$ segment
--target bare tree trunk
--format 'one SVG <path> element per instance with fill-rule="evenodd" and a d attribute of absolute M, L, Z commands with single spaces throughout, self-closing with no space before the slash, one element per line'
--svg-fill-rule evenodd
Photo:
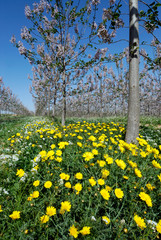
<path fill-rule="evenodd" d="M 102 78 L 100 78 L 100 108 L 101 106 L 100 112 L 100 116 L 102 119 L 103 115 L 103 103 L 102 96 L 103 98 L 102 93 Z"/>
<path fill-rule="evenodd" d="M 55 83 L 54 97 L 53 106 L 52 113 L 52 117 L 55 118 L 55 111 L 56 105 L 57 91 L 57 83 Z"/>
<path fill-rule="evenodd" d="M 50 115 L 50 90 L 49 88 L 48 101 L 48 118 Z"/>
<path fill-rule="evenodd" d="M 62 109 L 62 126 L 65 126 L 66 114 L 66 85 L 65 76 L 66 78 L 65 73 L 65 69 L 64 67 L 63 74 L 63 94 Z"/>
<path fill-rule="evenodd" d="M 131 142 L 136 143 L 136 138 L 138 137 L 139 133 L 140 110 L 139 87 L 139 34 L 138 13 L 138 0 L 129 0 L 129 9 L 130 13 L 129 15 L 130 19 L 129 20 L 130 26 L 129 33 L 129 89 L 128 110 L 128 118 L 126 134 L 126 142 L 131 143 Z"/>

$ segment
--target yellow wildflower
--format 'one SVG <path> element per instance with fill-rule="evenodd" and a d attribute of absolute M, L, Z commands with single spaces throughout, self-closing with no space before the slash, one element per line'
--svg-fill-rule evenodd
<path fill-rule="evenodd" d="M 117 159 L 115 161 L 118 166 L 122 169 L 124 170 L 126 167 L 126 165 L 124 161 L 120 159 L 121 160 Z"/>
<path fill-rule="evenodd" d="M 51 181 L 47 181 L 44 183 L 44 187 L 47 188 L 51 188 L 52 184 L 52 182 Z"/>
<path fill-rule="evenodd" d="M 140 194 L 139 195 L 142 200 L 146 202 L 146 204 L 150 207 L 152 207 L 152 201 L 150 196 L 144 192 L 140 192 Z"/>
<path fill-rule="evenodd" d="M 109 224 L 110 223 L 110 219 L 106 216 L 102 216 L 102 220 L 106 223 L 104 224 Z"/>
<path fill-rule="evenodd" d="M 61 202 L 61 205 L 60 214 L 64 214 L 66 210 L 67 211 L 70 212 L 71 207 L 71 203 L 68 201 L 63 201 L 65 202 Z"/>
<path fill-rule="evenodd" d="M 40 217 L 40 221 L 43 223 L 45 223 L 49 221 L 49 216 L 48 215 L 44 215 Z"/>
<path fill-rule="evenodd" d="M 79 179 L 80 181 L 83 177 L 82 173 L 79 172 L 75 174 L 75 178 Z"/>
<path fill-rule="evenodd" d="M 161 232 L 161 220 L 159 220 L 158 224 L 156 225 L 156 229 L 160 234 Z M 160 146 L 161 146 L 161 145 L 160 144 Z"/>
<path fill-rule="evenodd" d="M 83 160 L 88 161 L 94 158 L 94 156 L 92 152 L 85 152 L 83 155 L 83 156 L 85 159 Z"/>
<path fill-rule="evenodd" d="M 2 210 L 2 206 L 0 204 L 0 212 L 4 211 Z"/>
<path fill-rule="evenodd" d="M 37 187 L 38 185 L 39 187 L 40 182 L 41 181 L 37 180 L 33 182 L 33 186 Z"/>
<path fill-rule="evenodd" d="M 100 193 L 105 200 L 109 200 L 110 196 L 109 192 L 105 189 L 102 189 L 100 192 Z"/>
<path fill-rule="evenodd" d="M 69 235 L 74 236 L 72 237 L 77 238 L 79 233 L 77 229 L 74 225 L 72 225 L 69 230 Z"/>
<path fill-rule="evenodd" d="M 80 147 L 82 147 L 82 143 L 81 142 L 77 142 L 77 145 Z"/>
<path fill-rule="evenodd" d="M 57 150 L 56 153 L 56 155 L 60 157 L 62 155 L 62 151 L 61 150 Z"/>
<path fill-rule="evenodd" d="M 137 168 L 134 169 L 136 170 L 134 170 L 136 175 L 140 178 L 142 177 L 142 175 L 141 171 Z"/>
<path fill-rule="evenodd" d="M 89 182 L 91 185 L 92 186 L 96 185 L 96 182 L 92 176 L 89 180 Z"/>
<path fill-rule="evenodd" d="M 157 175 L 157 176 L 161 182 L 161 174 L 159 175 Z"/>
<path fill-rule="evenodd" d="M 34 191 L 31 196 L 33 198 L 38 198 L 39 196 L 39 191 Z"/>
<path fill-rule="evenodd" d="M 74 186 L 74 189 L 78 192 L 75 194 L 79 194 L 79 193 L 82 189 L 82 184 L 78 183 Z"/>
<path fill-rule="evenodd" d="M 20 217 L 20 211 L 12 211 L 14 212 L 10 215 L 8 216 L 13 219 L 13 220 L 21 218 Z"/>
<path fill-rule="evenodd" d="M 152 162 L 153 166 L 159 169 L 161 169 L 161 166 L 157 161 L 153 160 Z"/>
<path fill-rule="evenodd" d="M 122 190 L 120 188 L 116 188 L 115 191 L 115 193 L 116 197 L 121 199 L 122 197 L 123 199 L 124 194 Z"/>
<path fill-rule="evenodd" d="M 98 179 L 98 184 L 100 185 L 104 185 L 105 183 L 104 179 Z"/>
<path fill-rule="evenodd" d="M 23 177 L 25 173 L 23 169 L 17 169 L 17 171 L 16 175 L 21 178 L 22 177 Z"/>
<path fill-rule="evenodd" d="M 70 175 L 63 173 L 62 173 L 59 175 L 61 179 L 65 180 L 69 180 L 70 176 Z"/>
<path fill-rule="evenodd" d="M 56 208 L 51 206 L 50 206 L 46 208 L 46 215 L 51 216 L 55 215 L 56 213 Z"/>
<path fill-rule="evenodd" d="M 145 227 L 146 229 L 146 225 L 144 219 L 143 219 L 137 215 L 134 216 L 134 221 L 136 222 L 137 226 L 143 230 Z"/>
<path fill-rule="evenodd" d="M 101 174 L 102 172 L 102 178 L 106 179 L 107 177 L 108 175 L 109 177 L 110 172 L 106 169 L 102 169 Z"/>
<path fill-rule="evenodd" d="M 150 190 L 156 189 L 155 188 L 155 186 L 153 186 L 149 183 L 145 185 L 147 186 L 146 187 Z"/>
<path fill-rule="evenodd" d="M 65 185 L 66 188 L 71 188 L 71 183 L 70 182 L 66 182 Z"/>
<path fill-rule="evenodd" d="M 90 233 L 90 228 L 92 227 L 89 227 L 85 226 L 85 228 L 84 226 L 82 230 L 80 230 L 80 233 L 84 236 L 85 235 L 89 235 Z"/>

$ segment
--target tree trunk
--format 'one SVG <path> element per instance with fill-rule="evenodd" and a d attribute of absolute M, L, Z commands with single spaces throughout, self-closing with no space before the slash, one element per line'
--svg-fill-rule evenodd
<path fill-rule="evenodd" d="M 48 99 L 48 113 L 47 114 L 49 118 L 50 115 L 50 90 L 49 88 Z"/>
<path fill-rule="evenodd" d="M 63 74 L 63 94 L 62 109 L 62 126 L 65 126 L 66 114 L 66 85 L 65 76 L 66 78 L 65 73 L 65 69 L 64 67 Z"/>
<path fill-rule="evenodd" d="M 52 113 L 52 117 L 54 120 L 55 116 L 55 110 L 56 106 L 57 94 L 57 88 L 56 84 L 58 83 L 55 83 L 54 97 L 53 106 Z"/>
<path fill-rule="evenodd" d="M 139 87 L 139 34 L 138 13 L 138 0 L 129 0 L 129 12 L 130 10 L 129 19 L 129 25 L 130 23 L 129 30 L 129 89 L 128 110 L 128 119 L 126 133 L 126 142 L 131 143 L 136 143 L 136 138 L 138 137 L 139 133 L 140 110 Z"/>

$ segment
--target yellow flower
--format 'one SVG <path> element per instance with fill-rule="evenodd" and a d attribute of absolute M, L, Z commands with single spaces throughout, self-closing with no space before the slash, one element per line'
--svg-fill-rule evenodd
<path fill-rule="evenodd" d="M 109 200 L 110 196 L 109 192 L 105 189 L 102 189 L 100 192 L 100 193 L 105 200 Z"/>
<path fill-rule="evenodd" d="M 122 169 L 124 170 L 126 167 L 126 165 L 124 161 L 120 159 L 121 160 L 117 159 L 115 161 L 118 166 Z"/>
<path fill-rule="evenodd" d="M 50 147 L 52 148 L 50 149 L 53 149 L 57 146 L 54 144 L 53 143 Z"/>
<path fill-rule="evenodd" d="M 48 215 L 44 215 L 40 217 L 40 221 L 43 223 L 45 223 L 49 221 L 49 216 Z"/>
<path fill-rule="evenodd" d="M 89 180 L 89 182 L 91 185 L 92 186 L 96 185 L 96 182 L 92 176 Z"/>
<path fill-rule="evenodd" d="M 72 237 L 77 238 L 79 233 L 77 229 L 74 225 L 72 225 L 69 230 L 69 235 L 74 236 Z"/>
<path fill-rule="evenodd" d="M 82 143 L 81 142 L 77 142 L 77 145 L 80 147 L 82 147 Z"/>
<path fill-rule="evenodd" d="M 58 157 L 54 159 L 58 162 L 62 162 L 62 158 L 60 157 Z"/>
<path fill-rule="evenodd" d="M 39 196 L 39 191 L 34 191 L 31 196 L 33 198 L 38 198 Z"/>
<path fill-rule="evenodd" d="M 81 180 L 83 177 L 82 173 L 79 172 L 75 174 L 75 178 Z"/>
<path fill-rule="evenodd" d="M 160 234 L 161 232 L 161 220 L 159 220 L 158 224 L 156 225 L 156 229 Z M 160 144 L 160 146 L 161 146 L 161 145 Z"/>
<path fill-rule="evenodd" d="M 55 154 L 53 150 L 50 150 L 47 154 L 47 158 L 53 156 Z"/>
<path fill-rule="evenodd" d="M 71 183 L 70 182 L 66 182 L 65 185 L 66 188 L 71 188 Z"/>
<path fill-rule="evenodd" d="M 155 188 L 155 186 L 153 186 L 149 183 L 145 185 L 147 186 L 146 187 L 150 190 L 156 189 Z"/>
<path fill-rule="evenodd" d="M 108 156 L 109 155 L 105 154 L 104 157 L 106 161 L 108 164 L 112 164 L 113 162 L 113 158 Z"/>
<path fill-rule="evenodd" d="M 70 144 L 67 142 L 60 142 L 59 144 L 58 142 L 59 148 L 60 149 L 64 149 L 65 147 L 66 146 Z"/>
<path fill-rule="evenodd" d="M 110 219 L 108 217 L 104 216 L 102 216 L 102 220 L 106 223 L 104 224 L 109 224 L 110 223 Z"/>
<path fill-rule="evenodd" d="M 75 194 L 79 194 L 79 193 L 82 189 L 82 184 L 78 183 L 74 186 L 74 189 L 78 192 Z"/>
<path fill-rule="evenodd" d="M 91 141 L 93 141 L 93 142 L 97 140 L 96 137 L 95 138 L 92 134 L 88 139 Z"/>
<path fill-rule="evenodd" d="M 14 212 L 10 215 L 8 216 L 13 219 L 13 220 L 21 218 L 20 217 L 20 211 L 12 211 Z"/>
<path fill-rule="evenodd" d="M 129 165 L 133 168 L 137 168 L 137 164 L 134 162 L 130 160 L 128 160 Z"/>
<path fill-rule="evenodd" d="M 93 149 L 92 152 L 94 155 L 98 155 L 98 150 L 97 149 Z"/>
<path fill-rule="evenodd" d="M 110 186 L 106 185 L 105 188 L 107 191 L 111 191 L 112 189 Z"/>
<path fill-rule="evenodd" d="M 105 183 L 104 179 L 98 179 L 98 184 L 100 185 L 104 185 Z"/>
<path fill-rule="evenodd" d="M 147 153 L 143 151 L 141 151 L 140 154 L 142 157 L 146 157 L 148 153 Z"/>
<path fill-rule="evenodd" d="M 2 206 L 0 204 L 0 212 L 4 211 L 2 210 Z"/>
<path fill-rule="evenodd" d="M 141 171 L 137 168 L 134 169 L 136 170 L 134 170 L 136 175 L 140 178 L 142 177 Z"/>
<path fill-rule="evenodd" d="M 146 204 L 150 207 L 152 207 L 152 201 L 150 196 L 144 192 L 140 192 L 140 194 L 139 195 L 142 200 L 146 202 Z"/>
<path fill-rule="evenodd" d="M 38 185 L 39 187 L 40 182 L 41 181 L 37 180 L 33 182 L 33 186 L 37 187 Z"/>
<path fill-rule="evenodd" d="M 92 152 L 85 152 L 83 155 L 83 156 L 85 159 L 83 160 L 88 161 L 94 158 L 94 156 Z"/>
<path fill-rule="evenodd" d="M 55 215 L 56 213 L 56 208 L 51 206 L 50 206 L 46 208 L 46 215 L 51 216 Z"/>
<path fill-rule="evenodd" d="M 117 198 L 123 198 L 124 194 L 122 190 L 120 188 L 116 188 L 115 190 L 115 194 Z"/>
<path fill-rule="evenodd" d="M 44 150 L 39 153 L 41 155 L 41 159 L 42 157 L 44 159 L 46 156 L 47 152 Z"/>
<path fill-rule="evenodd" d="M 102 160 L 97 160 L 97 164 L 98 163 L 100 167 L 104 167 L 106 164 L 106 162 Z"/>
<path fill-rule="evenodd" d="M 107 177 L 108 175 L 109 177 L 110 172 L 106 169 L 102 169 L 101 174 L 102 172 L 102 178 L 106 179 Z"/>
<path fill-rule="evenodd" d="M 63 201 L 65 202 L 61 202 L 61 205 L 60 214 L 64 214 L 66 210 L 67 211 L 70 212 L 71 207 L 71 203 L 68 201 Z"/>
<path fill-rule="evenodd" d="M 135 215 L 134 218 L 134 220 L 140 229 L 141 227 L 142 231 L 145 227 L 146 229 L 146 223 L 145 225 L 144 219 L 143 219 L 137 215 Z"/>
<path fill-rule="evenodd" d="M 161 166 L 157 161 L 153 160 L 152 162 L 153 166 L 159 169 L 161 169 Z"/>
<path fill-rule="evenodd" d="M 22 177 L 23 177 L 25 173 L 23 169 L 17 169 L 17 171 L 16 175 L 21 178 Z"/>
<path fill-rule="evenodd" d="M 59 175 L 61 179 L 65 180 L 69 180 L 70 176 L 70 175 L 63 173 L 62 173 Z"/>
<path fill-rule="evenodd" d="M 161 174 L 159 175 L 157 175 L 160 181 L 161 181 Z"/>
<path fill-rule="evenodd" d="M 31 201 L 32 200 L 32 196 L 31 196 L 27 198 L 27 201 Z M 31 193 L 31 195 L 32 195 L 32 194 Z"/>
<path fill-rule="evenodd" d="M 47 188 L 51 188 L 52 184 L 52 182 L 51 181 L 47 181 L 44 183 L 44 187 Z"/>
<path fill-rule="evenodd" d="M 123 178 L 127 180 L 128 180 L 129 177 L 124 175 Z"/>
<path fill-rule="evenodd" d="M 62 151 L 61 150 L 57 150 L 56 153 L 57 156 L 61 156 L 62 155 Z"/>
<path fill-rule="evenodd" d="M 89 227 L 85 226 L 85 228 L 84 226 L 82 230 L 80 230 L 80 233 L 84 236 L 85 235 L 89 235 L 90 233 L 90 228 L 92 227 Z"/>

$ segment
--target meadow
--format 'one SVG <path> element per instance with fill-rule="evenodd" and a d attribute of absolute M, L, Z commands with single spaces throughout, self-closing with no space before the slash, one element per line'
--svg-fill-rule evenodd
<path fill-rule="evenodd" d="M 53 122 L 50 118 L 34 117 L 0 117 L 0 239 L 22 239 L 42 239 L 68 240 L 73 239 L 118 240 L 132 239 L 136 240 L 161 239 L 161 142 L 161 119 L 153 117 L 141 117 L 140 134 L 137 145 L 133 144 L 128 144 L 124 141 L 126 125 L 126 118 L 120 117 L 99 119 L 95 118 L 86 120 L 73 118 L 67 119 L 66 126 L 62 127 L 59 120 Z"/>

